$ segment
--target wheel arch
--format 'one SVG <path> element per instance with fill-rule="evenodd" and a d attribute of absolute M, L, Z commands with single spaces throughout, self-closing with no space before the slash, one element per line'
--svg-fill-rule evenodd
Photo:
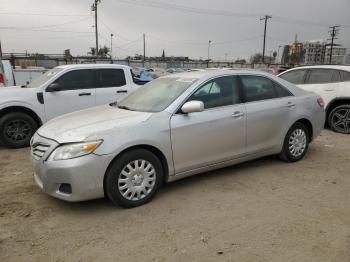
<path fill-rule="evenodd" d="M 164 174 L 162 183 L 164 183 L 169 175 L 169 168 L 167 160 L 163 152 L 158 148 L 152 145 L 144 144 L 140 144 L 138 145 L 134 145 L 124 149 L 114 157 L 108 166 L 105 173 L 103 180 L 103 187 L 105 196 L 107 196 L 105 191 L 106 185 L 105 187 L 106 179 L 106 175 L 112 164 L 123 154 L 129 151 L 131 151 L 137 149 L 144 149 L 149 151 L 155 155 L 160 161 L 163 169 Z"/>
<path fill-rule="evenodd" d="M 327 106 L 325 112 L 326 110 L 326 121 L 328 124 L 328 119 L 330 114 L 333 109 L 341 105 L 350 105 L 350 97 L 344 97 L 340 98 L 336 98 L 330 101 Z"/>
<path fill-rule="evenodd" d="M 302 124 L 308 129 L 309 135 L 309 141 L 311 142 L 313 139 L 313 127 L 311 121 L 305 118 L 300 118 L 302 119 L 297 120 L 293 125 L 297 123 L 301 123 Z"/>
<path fill-rule="evenodd" d="M 0 110 L 0 117 L 2 117 L 7 114 L 17 112 L 24 113 L 30 116 L 34 119 L 38 126 L 39 128 L 43 123 L 41 119 L 33 110 L 28 108 L 29 107 L 19 106 L 8 106 L 10 107 L 6 107 Z"/>

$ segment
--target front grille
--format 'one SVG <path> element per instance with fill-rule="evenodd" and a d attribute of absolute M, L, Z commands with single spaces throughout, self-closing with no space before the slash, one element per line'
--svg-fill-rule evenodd
<path fill-rule="evenodd" d="M 46 152 L 50 147 L 50 145 L 48 144 L 40 143 L 36 143 L 32 145 L 32 150 L 31 148 L 32 155 L 34 159 L 39 160 L 44 156 Z"/>

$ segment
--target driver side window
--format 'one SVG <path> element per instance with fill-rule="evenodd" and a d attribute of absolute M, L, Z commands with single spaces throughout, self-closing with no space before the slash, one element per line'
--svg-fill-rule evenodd
<path fill-rule="evenodd" d="M 78 70 L 70 71 L 66 73 L 57 79 L 54 83 L 57 83 L 62 91 L 67 90 L 73 90 L 86 89 L 95 88 L 94 81 L 94 74 L 93 70 L 87 69 L 83 69 L 85 70 Z"/>
<path fill-rule="evenodd" d="M 206 83 L 202 86 L 190 97 L 188 101 L 196 100 L 204 102 L 204 108 L 206 109 L 218 107 L 231 105 L 239 103 L 239 99 L 238 90 L 236 82 L 236 78 L 233 76 L 227 76 L 223 77 L 217 78 Z"/>

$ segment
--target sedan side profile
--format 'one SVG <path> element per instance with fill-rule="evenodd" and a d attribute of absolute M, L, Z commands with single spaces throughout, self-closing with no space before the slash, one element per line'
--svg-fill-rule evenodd
<path fill-rule="evenodd" d="M 294 162 L 303 158 L 307 152 L 309 144 L 323 129 L 325 119 L 324 104 L 320 96 L 303 90 L 275 76 L 262 72 L 222 70 L 218 71 L 202 71 L 168 75 L 157 79 L 143 86 L 119 102 L 68 114 L 51 120 L 38 130 L 31 141 L 31 151 L 35 182 L 43 191 L 52 196 L 67 201 L 80 201 L 106 197 L 114 203 L 127 207 L 139 206 L 151 200 L 164 182 L 171 182 L 192 175 L 269 155 L 279 155 L 284 161 Z"/>

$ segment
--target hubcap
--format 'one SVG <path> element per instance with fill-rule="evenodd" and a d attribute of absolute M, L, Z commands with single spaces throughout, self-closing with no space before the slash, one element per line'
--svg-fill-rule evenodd
<path fill-rule="evenodd" d="M 28 138 L 29 135 L 30 137 L 31 131 L 32 131 L 30 126 L 26 121 L 22 120 L 12 120 L 7 123 L 5 127 L 5 134 L 7 138 L 15 142 L 22 141 Z"/>
<path fill-rule="evenodd" d="M 343 108 L 345 109 L 340 109 L 335 112 L 332 117 L 331 121 L 333 126 L 336 131 L 343 133 L 349 133 L 350 131 L 350 109 L 349 109 Z"/>
<path fill-rule="evenodd" d="M 301 156 L 304 152 L 306 147 L 307 140 L 306 133 L 301 129 L 297 129 L 293 131 L 289 139 L 289 150 L 292 156 L 297 157 Z"/>
<path fill-rule="evenodd" d="M 140 200 L 147 196 L 151 192 L 154 187 L 156 180 L 156 172 L 154 166 L 149 162 L 145 160 L 139 159 L 141 160 L 135 160 L 129 163 L 124 167 L 119 175 L 118 182 L 118 188 L 123 197 L 129 200 L 135 201 Z"/>

